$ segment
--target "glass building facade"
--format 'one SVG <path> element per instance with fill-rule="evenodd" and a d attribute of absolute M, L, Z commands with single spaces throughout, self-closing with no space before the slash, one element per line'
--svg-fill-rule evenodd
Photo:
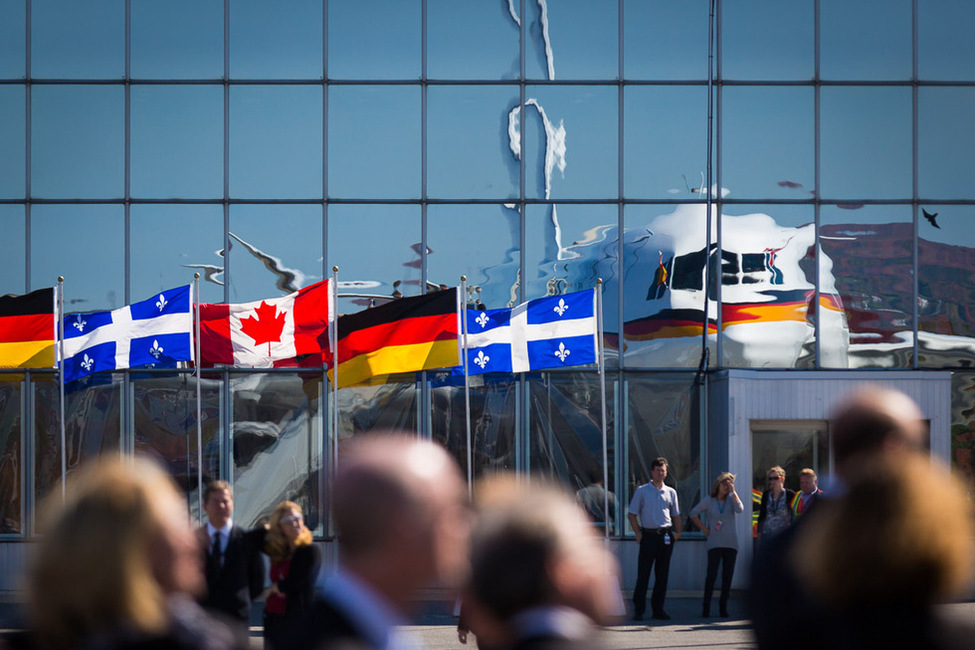
<path fill-rule="evenodd" d="M 975 128 L 974 4 L 961 0 L 612 0 L 323 0 L 94 0 L 0 0 L 0 293 L 20 294 L 63 281 L 66 311 L 116 308 L 201 276 L 202 302 L 245 302 L 283 295 L 338 272 L 339 313 L 468 281 L 468 301 L 494 308 L 601 285 L 606 359 L 607 471 L 611 488 L 626 502 L 656 456 L 664 455 L 687 510 L 718 471 L 702 451 L 713 445 L 703 393 L 714 374 L 731 369 L 818 371 L 883 370 L 952 372 L 952 462 L 971 478 L 975 472 L 975 317 Z M 336 441 L 375 428 L 400 428 L 443 442 L 474 478 L 501 469 L 554 478 L 577 489 L 604 468 L 602 386 L 597 368 L 481 378 L 471 387 L 471 444 L 467 446 L 465 392 L 433 372 L 339 392 L 337 427 L 322 370 L 213 370 L 202 377 L 202 451 L 197 442 L 196 377 L 189 371 L 133 371 L 102 375 L 68 388 L 62 446 L 57 379 L 53 369 L 0 373 L 0 538 L 16 543 L 36 534 L 35 506 L 59 479 L 62 453 L 69 473 L 100 452 L 147 453 L 163 461 L 196 504 L 197 475 L 233 481 L 240 523 L 251 524 L 284 497 L 301 502 L 318 536 L 329 540 L 327 481 Z"/>

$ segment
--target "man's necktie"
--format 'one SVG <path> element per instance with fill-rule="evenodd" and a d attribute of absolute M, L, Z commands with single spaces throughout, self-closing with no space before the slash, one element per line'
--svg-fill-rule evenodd
<path fill-rule="evenodd" d="M 222 566 L 222 561 L 223 561 L 221 549 L 220 536 L 221 535 L 220 531 L 216 531 L 213 537 L 213 544 L 211 550 L 212 557 L 217 567 Z"/>

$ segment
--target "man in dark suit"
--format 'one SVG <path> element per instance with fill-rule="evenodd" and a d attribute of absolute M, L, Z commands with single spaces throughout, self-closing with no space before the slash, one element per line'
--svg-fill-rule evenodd
<path fill-rule="evenodd" d="M 235 631 L 246 640 L 248 634 L 251 604 L 262 593 L 264 582 L 264 566 L 254 536 L 233 524 L 233 499 L 231 486 L 223 481 L 212 481 L 204 491 L 204 509 L 208 518 L 207 524 L 200 528 L 201 539 L 205 544 L 205 569 L 207 592 L 201 603 L 205 608 L 223 617 L 232 624 L 238 624 Z"/>
<path fill-rule="evenodd" d="M 465 486 L 456 463 L 439 444 L 400 435 L 371 433 L 356 437 L 340 450 L 339 465 L 333 484 L 333 515 L 338 534 L 340 563 L 335 573 L 329 577 L 310 612 L 296 625 L 290 647 L 323 650 L 386 649 L 402 647 L 397 626 L 407 622 L 419 588 L 438 583 L 447 586 L 457 583 L 463 568 L 468 526 L 468 509 Z"/>

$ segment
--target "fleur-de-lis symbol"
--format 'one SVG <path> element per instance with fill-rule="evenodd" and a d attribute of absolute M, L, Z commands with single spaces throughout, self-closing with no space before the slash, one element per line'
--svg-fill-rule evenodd
<path fill-rule="evenodd" d="M 87 321 L 82 319 L 81 315 L 77 315 L 75 322 L 71 324 L 80 331 L 78 332 L 83 332 Z"/>
<path fill-rule="evenodd" d="M 555 357 L 556 355 L 564 364 L 566 357 L 570 354 L 570 350 L 566 349 L 564 343 L 560 342 L 558 350 L 554 352 Z"/>
<path fill-rule="evenodd" d="M 94 364 L 94 359 L 90 358 L 86 353 L 83 358 L 83 360 L 80 365 L 86 372 L 90 372 L 92 367 Z"/>
<path fill-rule="evenodd" d="M 484 312 L 481 312 L 475 320 L 483 329 L 486 325 L 490 319 Z"/>
<path fill-rule="evenodd" d="M 162 355 L 164 351 L 163 347 L 159 346 L 158 341 L 154 339 L 153 344 L 148 353 L 158 360 Z"/>
<path fill-rule="evenodd" d="M 483 350 L 478 352 L 477 358 L 476 356 L 473 361 L 483 370 L 489 361 L 490 357 L 484 354 Z"/>
<path fill-rule="evenodd" d="M 558 316 L 563 316 L 564 312 L 568 310 L 569 306 L 565 303 L 564 299 L 560 298 L 558 305 L 552 309 L 560 315 Z"/>
<path fill-rule="evenodd" d="M 159 294 L 158 300 L 155 302 L 157 309 L 161 312 L 168 304 L 168 302 L 163 294 Z"/>

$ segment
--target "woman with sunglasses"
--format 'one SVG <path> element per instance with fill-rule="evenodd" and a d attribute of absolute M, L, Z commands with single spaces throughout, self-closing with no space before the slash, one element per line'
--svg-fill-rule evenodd
<path fill-rule="evenodd" d="M 285 501 L 276 506 L 271 516 L 263 548 L 271 560 L 270 574 L 271 588 L 266 592 L 265 601 L 264 632 L 265 649 L 277 649 L 288 647 L 287 634 L 293 622 L 311 607 L 313 590 L 321 562 L 320 550 L 313 544 L 312 532 L 305 526 L 301 508 L 295 502 Z"/>
<path fill-rule="evenodd" d="M 795 495 L 793 490 L 786 489 L 784 485 L 786 473 L 782 466 L 772 466 L 766 474 L 767 478 L 766 488 L 763 492 L 761 500 L 757 527 L 759 544 L 770 536 L 782 531 L 792 523 L 793 513 L 790 505 Z"/>
<path fill-rule="evenodd" d="M 734 488 L 735 476 L 729 472 L 724 472 L 718 475 L 711 488 L 710 496 L 704 498 L 690 512 L 690 518 L 705 535 L 708 558 L 707 570 L 705 583 L 702 616 L 706 618 L 710 617 L 712 595 L 720 564 L 722 568 L 722 582 L 719 601 L 719 615 L 725 618 L 729 617 L 728 604 L 738 549 L 738 541 L 736 529 L 735 516 L 743 512 L 744 506 Z"/>

